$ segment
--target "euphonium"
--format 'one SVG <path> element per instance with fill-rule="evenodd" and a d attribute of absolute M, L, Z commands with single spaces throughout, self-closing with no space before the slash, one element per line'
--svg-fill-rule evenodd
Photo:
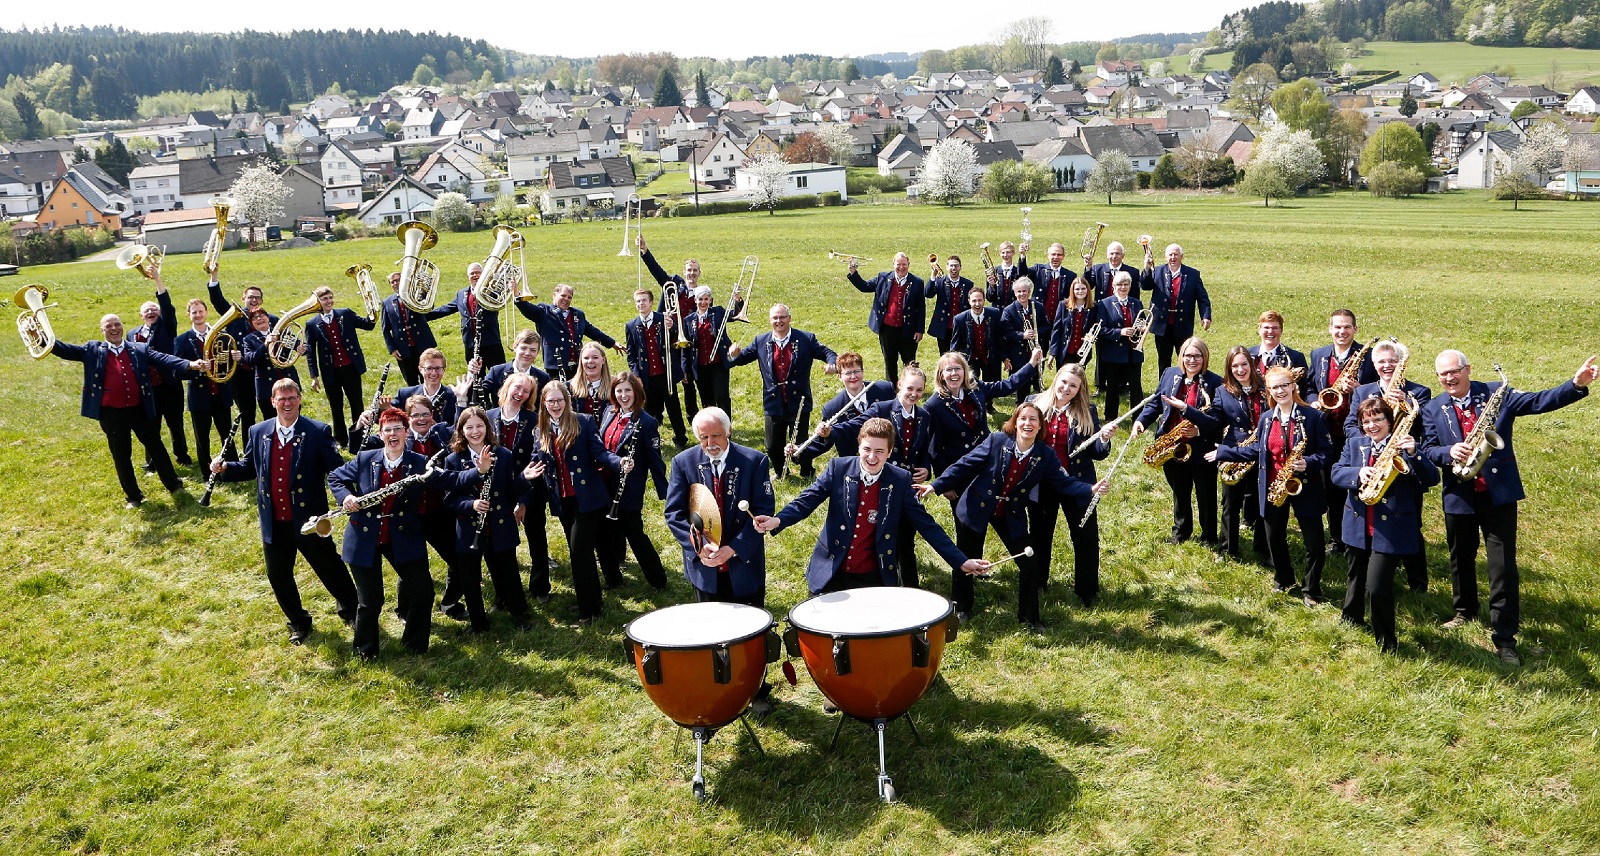
<path fill-rule="evenodd" d="M 396 237 L 405 246 L 405 254 L 401 261 L 401 281 L 398 288 L 398 297 L 410 310 L 417 312 L 428 312 L 434 307 L 438 282 L 438 270 L 435 264 L 421 258 L 421 253 L 435 246 L 437 242 L 437 234 L 433 228 L 422 222 L 413 220 L 403 223 L 397 228 Z"/>
<path fill-rule="evenodd" d="M 1381 500 L 1398 475 L 1410 472 L 1410 465 L 1400 453 L 1399 441 L 1409 433 L 1418 412 L 1417 404 L 1414 398 L 1408 396 L 1407 405 L 1401 412 L 1402 416 L 1394 425 L 1389 436 L 1389 441 L 1372 465 L 1373 478 L 1361 480 L 1358 486 L 1358 498 L 1367 505 L 1375 505 Z"/>
<path fill-rule="evenodd" d="M 516 287 L 523 280 L 523 267 L 509 262 L 509 255 L 514 250 L 520 250 L 524 244 L 523 238 L 517 230 L 504 224 L 495 226 L 495 241 L 489 255 L 482 264 L 483 270 L 473 289 L 473 294 L 479 305 L 490 311 L 500 311 L 517 296 Z"/>
<path fill-rule="evenodd" d="M 17 317 L 17 328 L 28 352 L 35 359 L 41 359 L 53 349 L 56 339 L 45 310 L 59 305 L 55 303 L 45 305 L 44 300 L 48 295 L 48 289 L 42 285 L 29 285 L 20 288 L 15 294 L 11 304 L 24 309 Z"/>
<path fill-rule="evenodd" d="M 280 317 L 271 331 L 271 335 L 276 337 L 275 341 L 267 350 L 267 356 L 272 365 L 279 368 L 287 368 L 293 365 L 300 356 L 299 347 L 304 341 L 303 329 L 298 320 L 318 313 L 320 309 L 317 297 L 312 295 Z"/>
<path fill-rule="evenodd" d="M 1291 449 L 1282 466 L 1269 485 L 1267 497 L 1271 505 L 1282 507 L 1289 497 L 1298 495 L 1303 487 L 1302 479 L 1297 476 L 1293 466 L 1296 461 L 1302 459 L 1306 442 L 1306 438 L 1302 430 L 1301 437 Z"/>
<path fill-rule="evenodd" d="M 1466 461 L 1452 464 L 1452 473 L 1463 482 L 1476 479 L 1491 452 L 1504 448 L 1504 441 L 1493 429 L 1503 401 L 1511 386 L 1499 364 L 1494 364 L 1493 368 L 1503 382 L 1491 395 L 1478 417 L 1471 432 L 1464 437 L 1463 442 L 1472 448 L 1471 454 Z"/>
<path fill-rule="evenodd" d="M 1378 341 L 1376 337 L 1367 343 L 1358 345 L 1347 358 L 1340 371 L 1340 376 L 1335 383 L 1319 392 L 1315 406 L 1324 412 L 1332 412 L 1338 410 L 1345 402 L 1358 385 L 1362 358 L 1366 350 Z"/>
<path fill-rule="evenodd" d="M 993 276 L 994 264 L 989 249 L 991 245 L 990 242 L 983 242 L 980 245 L 982 267 L 985 275 L 985 282 L 988 282 Z"/>
<path fill-rule="evenodd" d="M 354 279 L 366 313 L 367 320 L 376 322 L 381 311 L 381 300 L 378 294 L 377 288 L 371 276 L 372 264 L 350 265 L 345 271 L 346 275 Z"/>
<path fill-rule="evenodd" d="M 119 253 L 115 260 L 116 266 L 123 270 L 135 269 L 147 279 L 155 279 L 159 273 L 164 254 L 164 249 L 151 245 L 136 244 L 128 247 Z"/>
<path fill-rule="evenodd" d="M 215 276 L 217 272 L 221 253 L 225 242 L 228 217 L 234 202 L 231 198 L 224 196 L 217 196 L 208 201 L 213 208 L 216 218 L 216 226 L 214 231 L 208 238 L 203 251 L 203 268 L 206 273 Z"/>
<path fill-rule="evenodd" d="M 202 343 L 201 356 L 210 365 L 205 373 L 208 380 L 219 384 L 228 382 L 232 378 L 238 367 L 238 361 L 234 359 L 233 354 L 240 347 L 235 337 L 228 333 L 225 328 L 243 315 L 237 305 L 230 304 L 229 308 L 208 330 Z"/>
<path fill-rule="evenodd" d="M 1237 485 L 1256 465 L 1256 461 L 1252 459 L 1247 461 L 1239 462 L 1227 461 L 1218 464 L 1218 471 L 1219 479 L 1226 485 Z M 1255 443 L 1258 433 L 1258 428 L 1253 428 L 1250 434 L 1246 437 L 1241 445 L 1248 446 Z"/>

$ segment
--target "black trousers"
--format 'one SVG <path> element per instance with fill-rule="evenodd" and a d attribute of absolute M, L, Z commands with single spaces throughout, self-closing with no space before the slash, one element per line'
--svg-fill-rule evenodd
<path fill-rule="evenodd" d="M 1342 522 L 1350 491 L 1333 485 L 1331 479 L 1331 470 L 1333 465 L 1342 455 L 1344 443 L 1341 439 L 1335 437 L 1332 450 L 1326 456 L 1326 464 L 1322 473 L 1327 498 L 1326 515 L 1328 540 L 1336 548 L 1344 546 L 1342 535 Z M 1343 422 L 1342 418 L 1336 420 L 1329 416 L 1328 425 L 1339 425 Z"/>
<path fill-rule="evenodd" d="M 1362 624 L 1364 603 L 1370 599 L 1371 629 L 1380 650 L 1395 651 L 1398 646 L 1396 631 L 1394 581 L 1396 571 L 1402 557 L 1384 553 L 1352 548 L 1348 555 L 1347 589 L 1341 614 L 1344 619 L 1355 624 Z"/>
<path fill-rule="evenodd" d="M 1481 533 L 1487 568 L 1491 635 L 1496 647 L 1512 647 L 1520 626 L 1520 580 L 1516 557 L 1517 520 L 1518 508 L 1516 502 L 1493 506 L 1485 494 L 1477 494 L 1472 514 L 1444 514 L 1451 575 L 1453 608 L 1456 614 L 1476 619 L 1480 609 L 1476 572 L 1476 560 Z"/>
<path fill-rule="evenodd" d="M 881 574 L 876 571 L 869 573 L 853 573 L 840 570 L 833 575 L 820 591 L 812 593 L 813 595 L 873 587 L 879 587 L 883 585 Z"/>
<path fill-rule="evenodd" d="M 993 383 L 1001 380 L 1001 371 L 1000 366 L 996 363 L 986 362 L 981 364 L 973 363 L 969 360 L 969 364 L 974 372 L 978 376 L 980 380 L 986 383 Z"/>
<path fill-rule="evenodd" d="M 729 371 L 726 365 L 697 366 L 693 381 L 698 393 L 699 403 L 704 407 L 719 407 L 732 416 L 729 382 Z"/>
<path fill-rule="evenodd" d="M 211 448 L 211 432 L 214 428 L 220 443 L 226 440 L 228 431 L 231 426 L 231 408 L 225 408 L 218 410 L 190 412 L 191 424 L 195 437 L 196 460 L 207 466 L 212 459 Z M 221 451 L 227 460 L 237 460 L 237 447 L 240 438 L 235 438 L 235 452 L 230 455 L 225 447 Z"/>
<path fill-rule="evenodd" d="M 1158 376 L 1172 365 L 1174 355 L 1184 340 L 1162 334 L 1152 334 L 1150 338 L 1154 339 L 1157 351 L 1158 365 Z"/>
<path fill-rule="evenodd" d="M 1064 514 L 1067 518 L 1070 538 L 1073 546 L 1073 588 L 1079 599 L 1086 605 L 1092 604 L 1099 594 L 1099 547 L 1098 514 L 1091 515 L 1085 526 L 1078 525 L 1082 518 L 1082 510 L 1071 504 L 1062 504 L 1055 493 L 1041 489 L 1039 501 L 1029 504 L 1030 535 L 1042 587 L 1048 589 L 1050 572 L 1052 565 L 1054 537 L 1059 516 Z"/>
<path fill-rule="evenodd" d="M 920 577 L 915 548 L 918 534 L 914 525 L 907 522 L 901 525 L 899 535 L 901 547 L 901 554 L 899 560 L 899 577 L 901 586 L 908 588 L 920 588 Z"/>
<path fill-rule="evenodd" d="M 1326 556 L 1321 509 L 1301 503 L 1298 507 L 1292 499 L 1281 506 L 1267 505 L 1264 520 L 1269 552 L 1278 586 L 1287 588 L 1296 583 L 1287 538 L 1288 522 L 1292 508 L 1301 530 L 1306 554 L 1306 571 L 1301 584 L 1303 595 L 1317 599 L 1323 598 L 1321 582 Z"/>
<path fill-rule="evenodd" d="M 135 436 L 143 446 L 164 486 L 175 491 L 182 486 L 165 446 L 161 442 L 159 421 L 146 417 L 143 408 L 138 406 L 124 408 L 103 406 L 100 411 L 99 424 L 106 438 L 119 483 L 128 501 L 137 503 L 143 501 L 143 493 L 139 484 L 132 458 L 132 441 Z"/>
<path fill-rule="evenodd" d="M 230 381 L 232 385 L 234 403 L 242 415 L 241 425 L 248 427 L 258 422 L 256 415 L 258 399 L 256 394 L 254 374 L 248 367 L 241 367 Z M 267 400 L 261 399 L 263 405 L 261 421 L 272 418 L 276 413 Z"/>
<path fill-rule="evenodd" d="M 262 421 L 270 420 L 276 417 L 276 409 L 269 399 L 265 398 L 252 399 L 260 411 Z M 251 418 L 247 417 L 241 421 L 241 425 L 247 426 L 253 424 Z M 241 405 L 241 412 L 244 410 Z"/>
<path fill-rule="evenodd" d="M 898 377 L 900 363 L 909 363 L 916 360 L 919 341 L 914 336 L 915 331 L 908 327 L 892 327 L 881 322 L 878 337 L 881 351 L 886 367 L 886 379 L 894 383 Z"/>
<path fill-rule="evenodd" d="M 1403 562 L 1408 588 L 1412 591 L 1422 593 L 1427 592 L 1429 587 L 1429 576 L 1426 553 L 1426 540 L 1424 539 L 1418 543 L 1421 548 L 1418 552 L 1403 557 Z M 1416 506 L 1420 520 L 1424 496 L 1419 491 L 1416 501 Z"/>
<path fill-rule="evenodd" d="M 153 389 L 158 419 L 164 422 L 171 437 L 172 456 L 182 465 L 190 465 L 189 449 L 186 437 L 183 417 L 184 409 L 184 396 L 182 384 L 176 381 L 166 381 Z M 154 466 L 147 448 L 145 466 Z"/>
<path fill-rule="evenodd" d="M 486 565 L 498 600 L 515 620 L 520 621 L 528 615 L 528 606 L 521 587 L 515 549 L 486 553 L 469 550 L 457 551 L 457 560 L 454 573 L 460 584 L 461 598 L 466 603 L 470 625 L 475 632 L 488 629 L 489 624 L 484 606 L 482 583 L 482 569 Z"/>
<path fill-rule="evenodd" d="M 1040 619 L 1040 597 L 1042 578 L 1034 557 L 1019 555 L 1015 560 L 1019 570 L 1018 591 L 1019 600 L 1017 615 L 1019 621 L 1037 623 Z M 952 571 L 952 598 L 955 602 L 957 611 L 971 615 L 975 605 L 974 577 L 956 567 Z M 956 543 L 959 550 L 968 557 L 982 557 L 989 524 L 981 530 L 973 530 L 957 519 L 956 524 Z M 1028 545 L 1027 538 L 1011 538 L 1005 523 L 992 524 L 1009 554 L 1020 554 Z"/>
<path fill-rule="evenodd" d="M 460 601 L 462 596 L 460 582 L 456 577 L 455 516 L 450 510 L 440 507 L 420 516 L 420 526 L 424 538 L 443 562 L 446 569 L 446 587 L 440 603 L 441 608 Z M 397 585 L 397 611 L 401 614 L 407 614 L 410 608 L 411 595 L 402 578 Z M 432 579 L 430 571 L 430 583 L 427 591 L 428 609 L 432 609 Z"/>
<path fill-rule="evenodd" d="M 420 351 L 415 351 L 409 356 L 401 357 L 395 360 L 396 365 L 405 381 L 406 386 L 415 386 L 422 383 L 419 366 Z"/>
<path fill-rule="evenodd" d="M 383 578 L 380 559 L 386 559 L 395 570 L 399 583 L 406 591 L 406 607 L 402 615 L 406 625 L 401 642 L 415 653 L 426 653 L 431 629 L 432 582 L 426 557 L 399 563 L 394 562 L 392 545 L 381 545 L 371 565 L 352 564 L 350 568 L 357 594 L 357 607 L 353 636 L 353 646 L 356 654 L 367 657 L 376 657 L 379 649 L 379 620 L 383 604 Z"/>
<path fill-rule="evenodd" d="M 351 573 L 340 557 L 332 540 L 312 534 L 304 535 L 299 534 L 300 522 L 275 522 L 271 523 L 272 542 L 263 544 L 267 578 L 275 597 L 291 628 L 309 628 L 313 618 L 303 607 L 294 572 L 296 553 L 304 557 L 325 588 L 336 601 L 338 615 L 345 620 L 353 620 L 357 612 L 357 593 Z"/>
<path fill-rule="evenodd" d="M 730 575 L 724 572 L 717 575 L 717 589 L 713 592 L 707 592 L 695 587 L 695 602 L 710 602 L 729 603 L 746 605 L 765 609 L 766 586 L 749 595 L 743 596 L 734 595 Z"/>
<path fill-rule="evenodd" d="M 1193 537 L 1196 521 L 1196 515 L 1191 509 L 1191 494 L 1193 498 L 1193 506 L 1197 511 L 1201 540 L 1211 544 L 1217 542 L 1217 490 L 1218 480 L 1216 464 L 1203 460 L 1202 452 L 1196 447 L 1191 447 L 1191 457 L 1185 462 L 1170 461 L 1163 465 L 1163 472 L 1172 492 L 1174 521 L 1172 532 L 1181 542 Z"/>
<path fill-rule="evenodd" d="M 1105 420 L 1110 421 L 1116 419 L 1120 411 L 1122 396 L 1126 394 L 1129 407 L 1133 407 L 1144 398 L 1142 383 L 1142 363 L 1102 363 L 1101 377 L 1104 382 L 1105 406 Z"/>
<path fill-rule="evenodd" d="M 938 349 L 937 354 L 935 358 L 951 351 L 951 347 L 952 337 L 949 334 L 935 338 Z M 891 381 L 898 382 L 898 377 L 890 378 Z"/>
<path fill-rule="evenodd" d="M 665 373 L 651 376 L 645 382 L 645 411 L 663 425 L 663 413 L 670 417 L 675 444 L 682 447 L 686 444 L 685 423 L 684 416 L 677 391 L 679 386 L 675 383 L 670 388 L 666 382 Z"/>
<path fill-rule="evenodd" d="M 536 486 L 526 499 L 526 509 L 523 522 L 523 530 L 530 554 L 530 565 L 527 594 L 535 598 L 548 597 L 551 592 L 549 544 L 546 527 L 548 503 L 545 487 L 541 484 Z"/>
<path fill-rule="evenodd" d="M 1238 484 L 1232 485 L 1223 484 L 1222 535 L 1227 554 L 1234 559 L 1242 559 L 1239 530 L 1241 522 L 1251 527 L 1253 552 L 1257 558 L 1265 559 L 1270 556 L 1266 545 L 1264 527 L 1259 514 L 1258 483 L 1257 475 L 1252 469 Z"/>
<path fill-rule="evenodd" d="M 321 379 L 330 405 L 334 436 L 342 443 L 347 441 L 349 436 L 344 409 L 348 406 L 351 425 L 357 420 L 366 403 L 362 388 L 362 374 L 353 365 L 333 369 L 330 373 L 325 371 Z"/>
<path fill-rule="evenodd" d="M 601 515 L 596 546 L 605 583 L 609 588 L 621 585 L 623 581 L 621 567 L 628 547 L 631 547 L 643 578 L 654 590 L 665 590 L 667 583 L 665 572 L 657 549 L 644 532 L 644 511 L 620 509 L 616 521 Z"/>
<path fill-rule="evenodd" d="M 595 549 L 601 521 L 604 515 L 603 509 L 587 512 L 568 511 L 561 514 L 560 519 L 568 540 L 573 589 L 577 600 L 579 619 L 593 619 L 599 615 L 603 606 L 602 591 L 596 565 Z M 576 502 L 576 497 L 566 499 L 565 506 Z"/>
<path fill-rule="evenodd" d="M 764 414 L 764 435 L 769 461 L 775 473 L 781 475 L 786 466 L 785 447 L 789 442 L 801 442 L 805 439 L 804 433 L 810 422 L 811 402 L 809 398 L 804 400 L 798 409 L 786 408 L 782 418 Z M 809 461 L 798 461 L 802 478 L 814 478 L 814 470 Z M 796 432 L 802 434 L 797 440 Z"/>

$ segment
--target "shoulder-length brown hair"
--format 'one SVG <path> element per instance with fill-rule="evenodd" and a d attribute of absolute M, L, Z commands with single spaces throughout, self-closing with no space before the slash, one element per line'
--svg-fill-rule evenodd
<path fill-rule="evenodd" d="M 463 429 L 467 419 L 476 418 L 483 422 L 485 429 L 485 445 L 491 449 L 498 446 L 498 437 L 492 426 L 485 410 L 478 406 L 470 406 L 461 411 L 454 426 L 455 430 L 451 442 L 451 451 L 464 454 L 468 452 L 468 445 Z"/>
<path fill-rule="evenodd" d="M 548 383 L 541 392 L 538 413 L 538 423 L 541 435 L 540 440 L 542 448 L 547 452 L 555 452 L 554 443 L 559 442 L 563 450 L 570 448 L 575 440 L 579 424 L 570 389 L 563 383 Z M 551 417 L 544 400 L 552 394 L 551 390 L 556 390 L 565 402 L 565 406 L 554 431 L 551 422 Z"/>

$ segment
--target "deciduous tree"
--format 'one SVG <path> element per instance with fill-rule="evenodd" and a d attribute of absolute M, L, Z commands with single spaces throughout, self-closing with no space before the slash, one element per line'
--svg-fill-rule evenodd
<path fill-rule="evenodd" d="M 1134 190 L 1136 180 L 1136 172 L 1130 159 L 1124 152 L 1112 150 L 1101 154 L 1086 181 L 1084 187 L 1086 193 L 1098 196 L 1105 195 L 1108 206 L 1113 204 L 1114 196 Z"/>
<path fill-rule="evenodd" d="M 243 168 L 227 193 L 234 201 L 230 213 L 230 219 L 250 227 L 250 243 L 253 250 L 255 244 L 255 232 L 257 227 L 267 225 L 284 215 L 284 203 L 294 191 L 283 180 L 280 175 L 267 164 L 259 163 Z"/>
<path fill-rule="evenodd" d="M 934 202 L 952 206 L 973 195 L 977 165 L 975 150 L 969 143 L 953 138 L 946 138 L 935 145 L 925 159 L 918 188 L 920 197 Z"/>
<path fill-rule="evenodd" d="M 741 167 L 740 171 L 749 176 L 751 192 L 750 205 L 752 209 L 766 208 L 772 215 L 784 195 L 788 174 L 788 163 L 779 155 L 768 153 L 759 155 Z"/>

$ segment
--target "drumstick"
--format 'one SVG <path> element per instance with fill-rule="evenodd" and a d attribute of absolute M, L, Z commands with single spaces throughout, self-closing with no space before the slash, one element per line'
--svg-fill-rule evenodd
<path fill-rule="evenodd" d="M 1028 546 L 1021 552 L 990 563 L 989 570 L 991 573 L 995 567 L 1023 556 L 1031 557 L 1035 554 L 1032 547 Z"/>
<path fill-rule="evenodd" d="M 756 517 L 750 509 L 748 500 L 740 500 L 738 503 L 738 508 L 742 511 L 746 512 L 751 518 L 754 525 Z M 770 536 L 771 532 L 764 532 L 761 534 Z"/>
<path fill-rule="evenodd" d="M 1153 399 L 1160 395 L 1159 390 L 1153 393 L 1138 404 L 1133 406 L 1125 413 L 1107 425 L 1105 425 L 1077 447 L 1070 452 L 1069 457 L 1075 457 L 1099 440 L 1099 434 L 1109 427 L 1119 425 L 1122 421 L 1135 414 Z"/>

